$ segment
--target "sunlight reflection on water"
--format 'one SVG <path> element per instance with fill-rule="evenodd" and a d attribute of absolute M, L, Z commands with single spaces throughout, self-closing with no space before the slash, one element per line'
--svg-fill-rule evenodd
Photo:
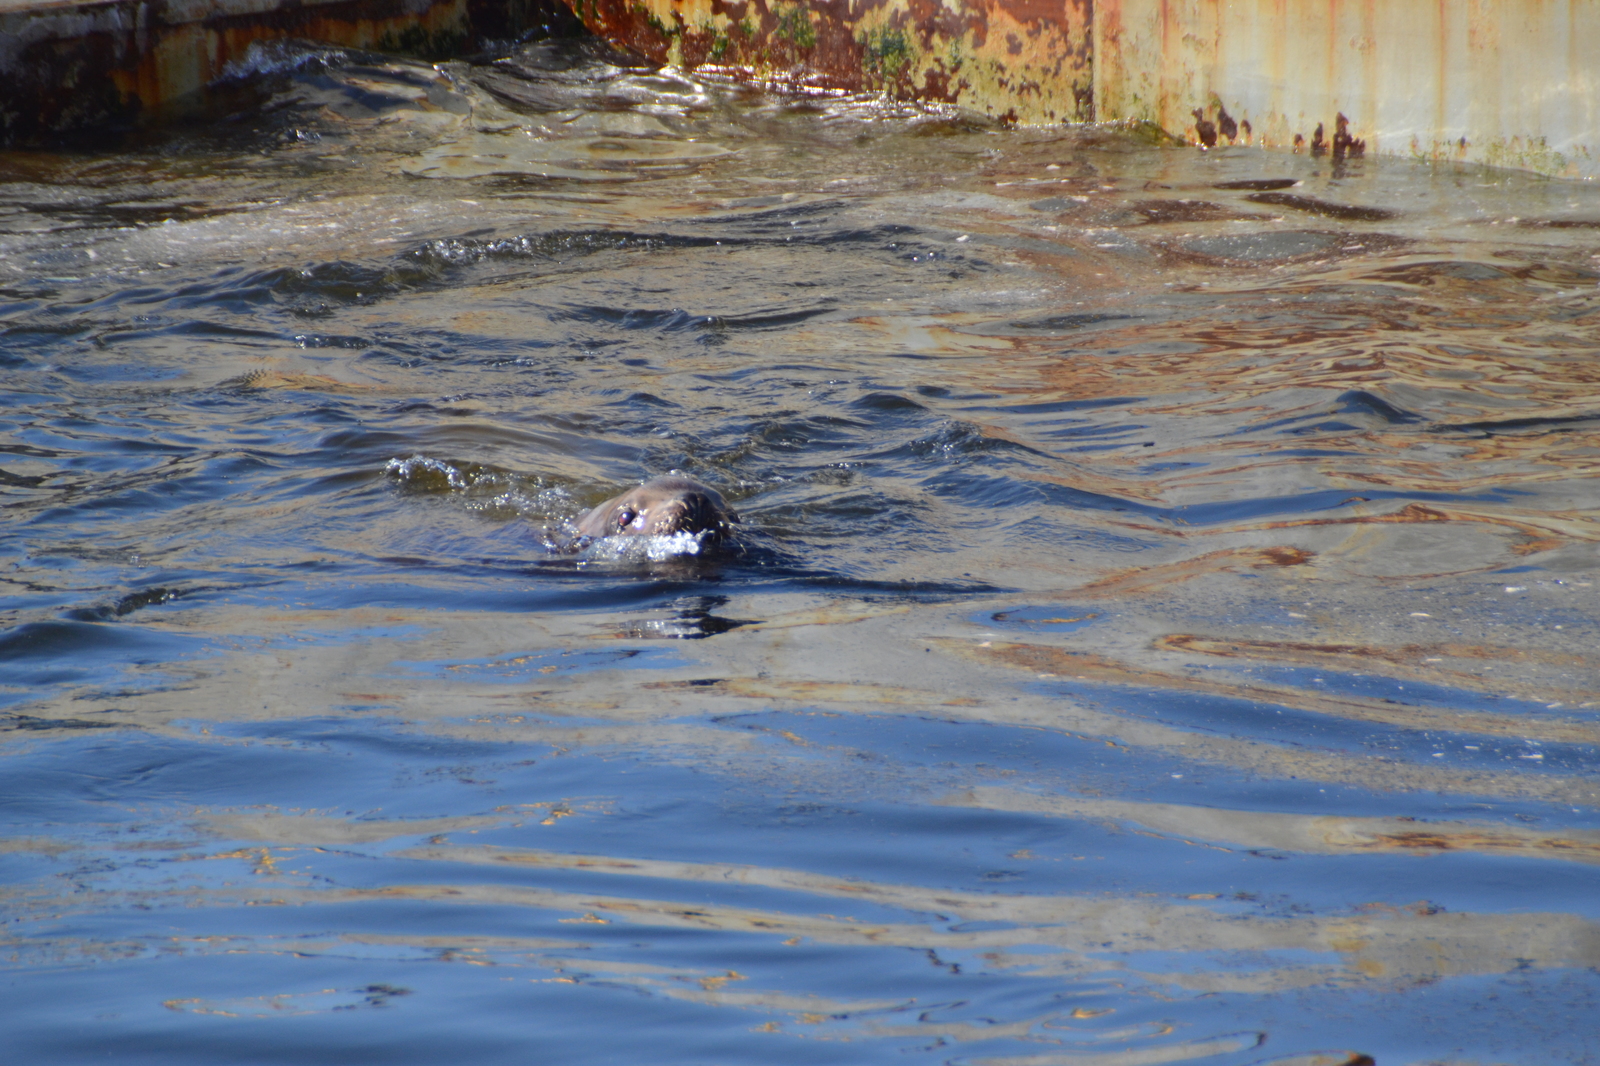
<path fill-rule="evenodd" d="M 789 96 L 644 69 L 589 42 L 540 42 L 491 63 L 427 65 L 292 45 L 255 64 L 272 105 L 237 120 L 95 151 L 0 156 L 0 580 L 0 803 L 9 1042 L 31 1062 L 370 1060 L 1071 1064 L 1587 1061 L 1600 985 L 1597 639 L 1597 314 L 1596 189 L 1508 173 L 1260 152 L 1160 149 L 1118 128 L 1023 129 L 861 97 Z M 672 469 L 712 484 L 744 519 L 716 551 L 688 534 L 569 547 L 575 518 L 628 485 Z"/>

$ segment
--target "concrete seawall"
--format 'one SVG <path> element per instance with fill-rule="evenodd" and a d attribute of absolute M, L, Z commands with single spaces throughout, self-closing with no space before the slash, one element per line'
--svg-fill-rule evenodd
<path fill-rule="evenodd" d="M 1600 177 L 1600 0 L 1488 0 L 1351 4 L 1333 0 L 676 0 L 569 0 L 587 29 L 658 62 L 735 77 L 955 104 L 1006 121 L 1033 124 L 1118 120 L 1147 122 L 1191 143 L 1237 144 L 1477 162 L 1572 178 Z M 258 39 L 300 36 L 348 46 L 439 56 L 569 15 L 550 0 L 0 0 L 0 71 L 8 84 L 0 108 L 0 137 L 10 144 L 104 124 L 144 121 L 197 108 Z"/>

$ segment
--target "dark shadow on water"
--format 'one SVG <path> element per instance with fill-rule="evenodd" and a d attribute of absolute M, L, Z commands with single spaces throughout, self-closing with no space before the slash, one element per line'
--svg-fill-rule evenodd
<path fill-rule="evenodd" d="M 761 619 L 736 619 L 720 616 L 714 612 L 730 603 L 729 596 L 702 594 L 682 597 L 662 607 L 672 613 L 666 618 L 632 619 L 605 624 L 603 628 L 611 632 L 619 639 L 682 639 L 686 640 L 703 639 L 723 634 L 748 625 L 760 623 Z"/>

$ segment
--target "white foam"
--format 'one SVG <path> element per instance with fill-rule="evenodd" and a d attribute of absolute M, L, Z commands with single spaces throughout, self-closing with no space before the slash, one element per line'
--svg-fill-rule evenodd
<path fill-rule="evenodd" d="M 628 562 L 661 561 L 700 554 L 708 532 L 679 532 L 665 535 L 634 535 L 605 537 L 595 541 L 578 553 L 581 560 L 589 561 Z"/>

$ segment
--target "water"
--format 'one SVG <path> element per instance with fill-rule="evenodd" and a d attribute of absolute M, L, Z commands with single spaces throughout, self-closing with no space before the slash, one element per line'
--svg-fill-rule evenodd
<path fill-rule="evenodd" d="M 1597 679 L 1600 201 L 1592 187 L 1474 169 L 1164 147 L 1134 130 L 1006 130 L 959 114 L 689 80 L 568 41 L 489 62 L 431 67 L 302 46 L 263 51 L 245 80 L 269 100 L 230 119 L 91 149 L 0 156 L 1 702 L 6 1041 L 26 1062 L 505 1062 L 1090 1064 L 1596 1061 L 1600 952 Z M 745 519 L 721 552 L 572 555 L 559 549 L 583 508 L 670 469 L 715 485 Z"/>

